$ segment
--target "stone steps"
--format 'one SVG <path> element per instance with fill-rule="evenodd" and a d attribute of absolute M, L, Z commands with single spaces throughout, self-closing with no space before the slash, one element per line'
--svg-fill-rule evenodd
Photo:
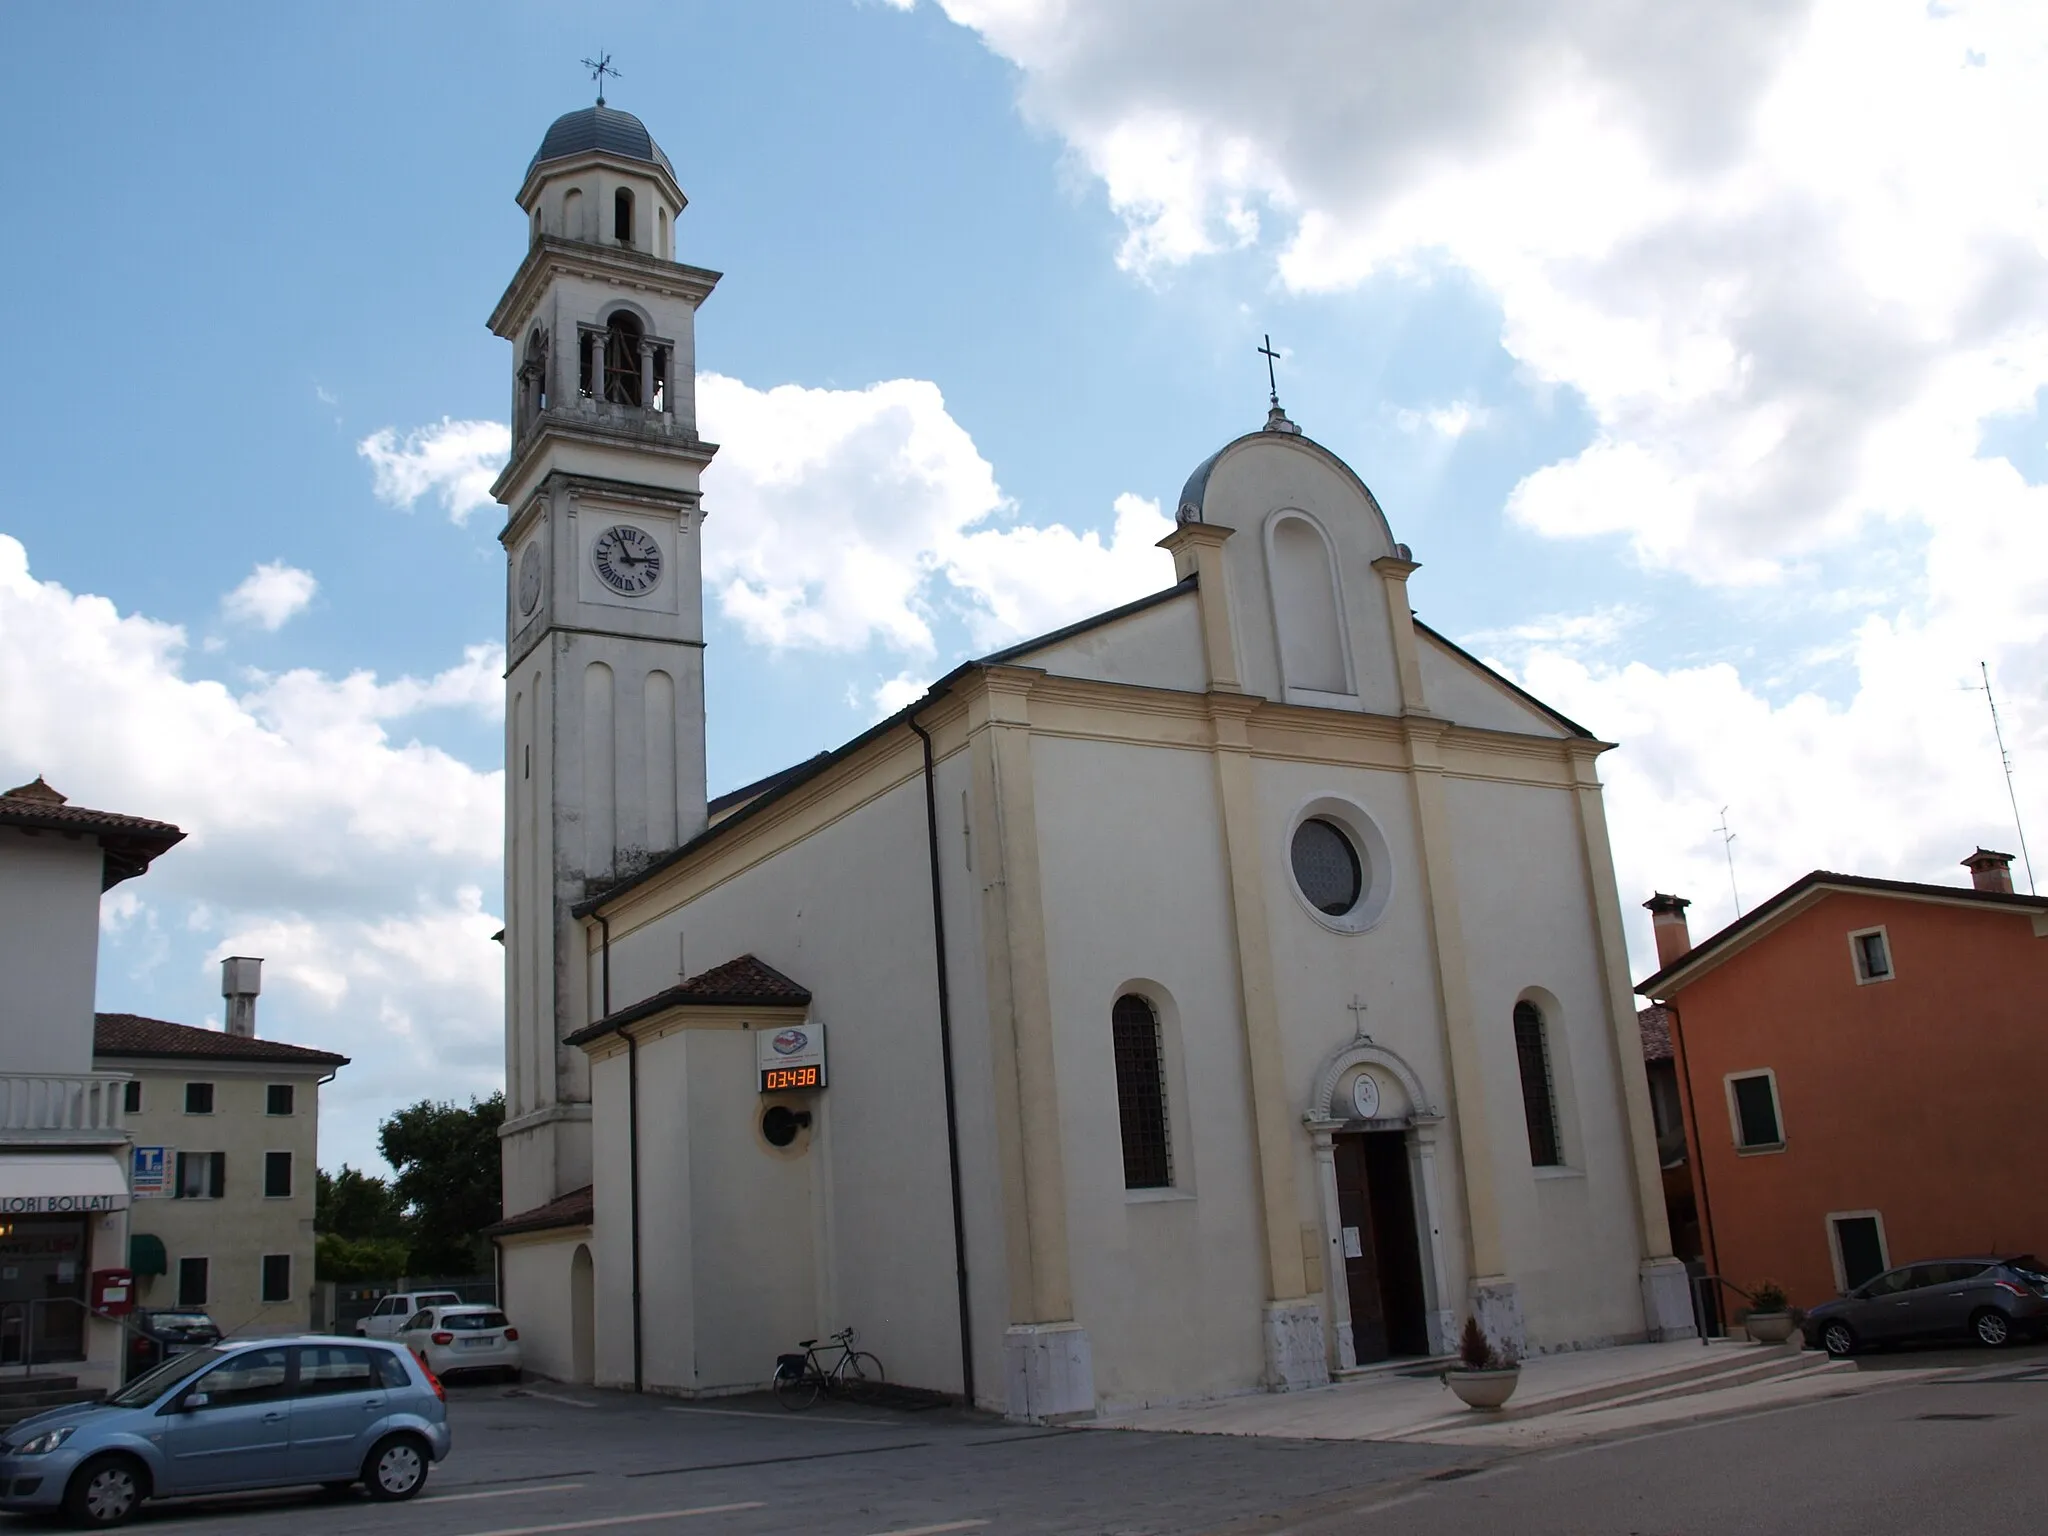
<path fill-rule="evenodd" d="M 1699 1361 L 1647 1375 L 1606 1382 L 1545 1397 L 1511 1403 L 1492 1418 L 1508 1420 L 1701 1393 L 1804 1369 L 1801 1353 L 1779 1346 L 1711 1343 L 1701 1349 Z M 1826 1357 L 1815 1354 L 1804 1359 L 1825 1362 Z"/>
<path fill-rule="evenodd" d="M 99 1389 L 80 1388 L 76 1376 L 52 1374 L 34 1374 L 17 1377 L 0 1377 L 0 1429 L 48 1409 L 75 1403 L 97 1401 L 104 1395 Z"/>

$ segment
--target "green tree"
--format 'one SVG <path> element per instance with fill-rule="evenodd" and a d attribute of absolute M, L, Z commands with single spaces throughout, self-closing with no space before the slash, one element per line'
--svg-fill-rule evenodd
<path fill-rule="evenodd" d="M 352 1241 L 403 1239 L 408 1235 L 404 1205 L 386 1180 L 344 1164 L 337 1173 L 317 1173 L 315 1232 Z"/>
<path fill-rule="evenodd" d="M 503 1093 L 464 1106 L 422 1099 L 388 1118 L 380 1126 L 378 1147 L 397 1173 L 390 1188 L 406 1214 L 412 1237 L 408 1273 L 415 1276 L 447 1276 L 481 1272 L 489 1267 L 489 1244 L 480 1231 L 502 1216 L 498 1130 L 505 1116 Z"/>

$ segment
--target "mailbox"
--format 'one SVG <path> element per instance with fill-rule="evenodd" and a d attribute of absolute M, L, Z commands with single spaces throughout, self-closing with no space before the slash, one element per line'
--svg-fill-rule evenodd
<path fill-rule="evenodd" d="M 125 1317 L 133 1311 L 135 1286 L 133 1272 L 125 1268 L 94 1270 L 90 1277 L 90 1308 L 94 1314 L 104 1317 Z"/>

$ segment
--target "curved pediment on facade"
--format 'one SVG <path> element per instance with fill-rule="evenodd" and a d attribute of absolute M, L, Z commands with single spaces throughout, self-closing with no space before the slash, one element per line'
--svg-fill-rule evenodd
<path fill-rule="evenodd" d="M 1362 1121 L 1374 1125 L 1406 1125 L 1419 1118 L 1431 1121 L 1441 1115 L 1435 1099 L 1418 1073 L 1400 1054 L 1361 1036 L 1331 1055 L 1322 1066 L 1313 1085 L 1305 1118 L 1326 1123 Z M 1372 1091 L 1363 1105 L 1355 1083 L 1362 1074 L 1372 1078 Z M 1371 1114 L 1360 1113 L 1369 1104 Z"/>

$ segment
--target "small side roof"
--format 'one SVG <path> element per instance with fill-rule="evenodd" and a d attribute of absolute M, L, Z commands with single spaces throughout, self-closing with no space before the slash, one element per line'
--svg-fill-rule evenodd
<path fill-rule="evenodd" d="M 540 1206 L 507 1217 L 482 1229 L 482 1236 L 495 1237 L 562 1228 L 591 1226 L 594 1218 L 594 1185 L 584 1185 Z"/>
<path fill-rule="evenodd" d="M 1892 880 L 1816 869 L 1692 948 L 1687 953 L 1636 985 L 1635 992 L 1661 1001 L 1690 982 L 1832 893 L 1869 894 L 1946 904 L 2021 911 L 2037 915 L 2048 914 L 2048 897 Z"/>
<path fill-rule="evenodd" d="M 104 853 L 103 890 L 145 872 L 151 862 L 187 835 L 175 825 L 150 819 L 74 806 L 39 775 L 32 782 L 0 793 L 0 825 L 31 832 L 52 831 L 67 834 L 96 836 Z"/>
<path fill-rule="evenodd" d="M 747 953 L 615 1012 L 568 1035 L 563 1043 L 581 1046 L 676 1007 L 721 1008 L 807 1008 L 812 998 L 810 990 Z"/>

